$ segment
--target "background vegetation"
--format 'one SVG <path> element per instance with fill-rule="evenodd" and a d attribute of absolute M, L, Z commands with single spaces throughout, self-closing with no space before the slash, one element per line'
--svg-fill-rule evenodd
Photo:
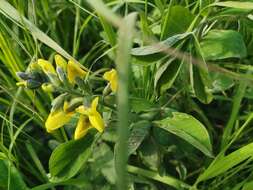
<path fill-rule="evenodd" d="M 77 0 L 44 0 L 40 1 L 28 0 L 0 0 L 0 121 L 1 126 L 0 147 L 0 190 L 25 190 L 62 189 L 67 190 L 90 189 L 108 189 L 155 190 L 161 189 L 238 190 L 253 190 L 252 160 L 253 156 L 252 131 L 253 68 L 252 63 L 253 37 L 253 1 L 177 0 L 108 0 L 104 1 L 92 0 L 85 1 Z M 101 79 L 95 82 L 89 79 L 93 94 L 104 98 L 100 109 L 106 124 L 106 130 L 100 135 L 93 131 L 78 141 L 72 140 L 74 121 L 65 126 L 66 137 L 60 130 L 52 135 L 46 132 L 44 124 L 51 108 L 51 103 L 59 94 L 45 92 L 40 89 L 32 90 L 17 86 L 16 82 L 21 81 L 16 72 L 25 71 L 27 67 L 41 58 L 53 61 L 55 54 L 60 54 L 67 59 L 74 59 L 99 78 L 103 72 L 116 67 L 119 74 L 119 86 L 117 102 L 114 93 L 104 94 L 105 81 Z"/>

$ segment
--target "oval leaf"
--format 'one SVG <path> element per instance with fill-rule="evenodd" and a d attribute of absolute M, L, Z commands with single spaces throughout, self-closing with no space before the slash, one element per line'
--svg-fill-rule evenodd
<path fill-rule="evenodd" d="M 247 52 L 245 44 L 241 35 L 241 34 L 236 31 L 230 30 L 210 30 L 206 36 L 205 36 L 200 44 L 203 55 L 206 60 L 219 60 L 229 58 L 243 58 L 247 56 Z"/>
<path fill-rule="evenodd" d="M 177 112 L 173 112 L 173 117 L 170 117 L 159 121 L 155 121 L 155 124 L 159 127 L 169 132 L 174 134 L 188 142 L 205 154 L 207 156 L 212 157 L 212 146 L 211 144 L 209 135 L 207 131 L 203 125 L 196 119 L 192 116 L 184 113 Z"/>
<path fill-rule="evenodd" d="M 87 160 L 91 154 L 91 147 L 93 140 L 93 136 L 89 134 L 84 137 L 84 138 L 77 140 L 72 140 L 68 142 L 62 144 L 57 147 L 53 152 L 50 158 L 49 163 L 49 170 L 51 175 L 51 179 L 49 179 L 53 182 L 56 182 L 65 180 L 69 179 L 75 175 L 81 168 Z"/>

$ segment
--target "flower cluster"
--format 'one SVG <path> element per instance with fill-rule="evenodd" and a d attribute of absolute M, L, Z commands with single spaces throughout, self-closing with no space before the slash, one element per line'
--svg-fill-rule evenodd
<path fill-rule="evenodd" d="M 100 132 L 104 132 L 105 125 L 102 117 L 97 109 L 99 102 L 99 97 L 92 98 L 92 94 L 85 91 L 84 87 L 84 79 L 88 77 L 88 70 L 80 64 L 72 60 L 67 61 L 59 55 L 55 55 L 54 59 L 56 67 L 54 67 L 52 63 L 43 59 L 38 59 L 38 61 L 30 65 L 26 72 L 18 72 L 17 74 L 22 81 L 18 82 L 17 85 L 26 87 L 32 89 L 36 89 L 41 87 L 44 91 L 49 92 L 58 93 L 58 95 L 52 102 L 52 107 L 45 124 L 47 132 L 51 133 L 69 123 L 72 118 L 78 116 L 78 120 L 76 126 L 74 134 L 74 139 L 79 139 L 86 135 L 89 129 L 94 128 Z M 107 81 L 113 93 L 115 93 L 117 89 L 117 73 L 115 69 L 113 69 L 104 73 L 103 78 Z M 81 89 L 79 91 L 75 89 Z M 80 93 L 85 92 L 87 93 Z"/>

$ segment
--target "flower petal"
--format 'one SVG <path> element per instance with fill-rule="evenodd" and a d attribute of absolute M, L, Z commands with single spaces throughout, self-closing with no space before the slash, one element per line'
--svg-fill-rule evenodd
<path fill-rule="evenodd" d="M 42 59 L 38 59 L 38 64 L 42 69 L 45 73 L 51 73 L 56 74 L 56 72 L 53 66 L 49 61 Z"/>
<path fill-rule="evenodd" d="M 96 111 L 99 99 L 97 96 L 95 99 L 94 98 L 91 104 L 91 109 L 92 111 Z"/>
<path fill-rule="evenodd" d="M 69 122 L 74 113 L 73 112 L 65 113 L 65 112 L 61 110 L 59 111 L 51 112 L 48 117 L 46 121 L 45 126 L 48 132 L 50 133 L 66 124 L 67 123 Z"/>
<path fill-rule="evenodd" d="M 118 82 L 117 71 L 115 69 L 111 69 L 110 71 L 104 73 L 103 78 L 107 80 L 108 82 L 109 80 L 110 86 L 112 91 L 115 92 L 117 91 Z"/>
<path fill-rule="evenodd" d="M 75 83 L 75 79 L 76 77 L 83 78 L 86 74 L 87 72 L 80 68 L 78 64 L 73 62 L 73 61 L 70 60 L 67 65 L 67 75 L 70 83 L 73 84 Z"/>
<path fill-rule="evenodd" d="M 83 106 L 79 106 L 79 107 L 75 109 L 75 111 L 81 114 L 88 115 L 89 113 L 89 107 L 88 110 L 85 106 L 81 105 Z"/>
<path fill-rule="evenodd" d="M 75 130 L 74 137 L 75 140 L 79 139 L 86 135 L 88 131 L 91 127 L 88 117 L 83 115 L 80 115 L 80 117 L 78 121 L 77 126 Z"/>
<path fill-rule="evenodd" d="M 89 118 L 90 124 L 91 122 L 92 127 L 96 128 L 100 133 L 104 131 L 104 122 L 100 114 L 98 113 L 100 112 L 94 111 L 96 112 L 91 112 L 93 113 L 88 116 Z"/>
<path fill-rule="evenodd" d="M 65 71 L 67 70 L 67 61 L 60 55 L 59 54 L 55 55 L 54 59 L 55 57 L 55 62 L 57 66 L 62 68 L 64 72 Z"/>

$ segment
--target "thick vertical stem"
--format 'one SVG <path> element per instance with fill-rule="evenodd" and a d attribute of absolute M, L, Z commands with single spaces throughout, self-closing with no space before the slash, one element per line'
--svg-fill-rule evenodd
<path fill-rule="evenodd" d="M 129 130 L 129 88 L 130 76 L 129 72 L 130 70 L 129 66 L 130 58 L 130 53 L 132 45 L 132 41 L 134 32 L 134 26 L 135 22 L 136 14 L 129 14 L 123 21 L 119 29 L 118 48 L 116 60 L 118 75 L 118 85 L 119 83 L 117 95 L 118 107 L 118 131 L 119 141 L 117 149 L 116 168 L 117 173 L 118 177 L 117 186 L 118 184 L 118 189 L 122 190 L 126 190 L 128 186 L 127 183 L 127 176 L 126 169 L 128 156 L 127 153 L 127 146 Z"/>

